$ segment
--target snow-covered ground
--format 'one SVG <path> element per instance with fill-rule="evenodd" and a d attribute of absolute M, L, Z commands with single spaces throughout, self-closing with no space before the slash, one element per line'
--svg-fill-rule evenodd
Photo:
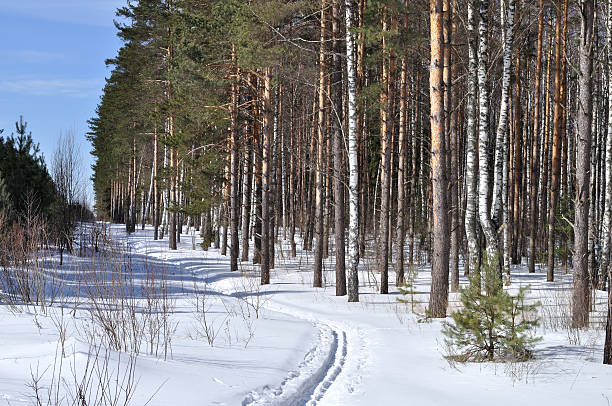
<path fill-rule="evenodd" d="M 609 405 L 612 398 L 612 368 L 601 364 L 603 329 L 597 326 L 602 316 L 595 312 L 593 329 L 577 332 L 566 328 L 568 290 L 572 275 L 558 275 L 557 282 L 547 285 L 545 271 L 530 275 L 519 268 L 513 272 L 512 286 L 531 284 L 530 298 L 542 301 L 541 314 L 543 321 L 538 333 L 544 339 L 537 344 L 535 360 L 526 363 L 450 365 L 445 359 L 441 320 L 427 321 L 422 315 L 429 289 L 429 268 L 421 267 L 415 282 L 414 306 L 400 303 L 394 286 L 389 295 L 378 295 L 373 264 L 362 263 L 360 273 L 360 303 L 346 303 L 346 297 L 335 297 L 332 257 L 325 264 L 326 288 L 312 289 L 312 256 L 299 251 L 297 258 L 289 258 L 287 247 L 278 247 L 271 286 L 259 287 L 257 268 L 243 262 L 239 273 L 229 273 L 229 260 L 216 249 L 194 251 L 191 237 L 184 236 L 177 251 L 167 250 L 167 240 L 153 241 L 150 228 L 127 237 L 120 226 L 113 226 L 114 239 L 126 247 L 130 273 L 129 285 L 146 313 L 149 283 L 164 278 L 164 304 L 168 311 L 164 322 L 171 341 L 143 332 L 141 352 L 136 359 L 134 372 L 135 388 L 131 404 L 168 405 L 485 405 L 547 404 L 564 405 Z M 83 376 L 87 361 L 121 379 L 129 375 L 130 358 L 126 352 L 102 350 L 95 363 L 88 354 L 108 337 L 100 323 L 86 283 L 94 279 L 75 275 L 90 273 L 114 286 L 117 280 L 100 275 L 113 269 L 101 268 L 99 259 L 65 256 L 65 265 L 59 268 L 56 257 L 48 258 L 45 265 L 61 283 L 63 294 L 45 309 L 33 306 L 14 308 L 0 304 L 0 400 L 12 405 L 34 403 L 32 384 L 39 379 L 40 394 L 55 386 L 69 399 L 71 386 Z M 155 324 L 161 330 L 160 317 L 149 317 Z M 450 306 L 456 306 L 457 296 L 453 293 Z M 64 376 L 59 385 L 52 377 Z M 99 374 L 92 373 L 92 383 Z"/>

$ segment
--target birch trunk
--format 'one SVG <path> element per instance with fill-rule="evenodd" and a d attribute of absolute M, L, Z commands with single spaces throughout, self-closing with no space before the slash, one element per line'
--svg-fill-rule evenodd
<path fill-rule="evenodd" d="M 606 182 L 604 204 L 604 209 L 602 221 L 601 242 L 601 259 L 598 289 L 605 290 L 606 286 L 606 280 L 610 263 L 610 235 L 612 216 L 612 107 L 612 77 L 612 0 L 608 0 L 607 29 L 607 33 L 608 51 L 607 55 L 608 71 L 608 103 L 607 130 L 605 162 L 605 178 Z"/>
<path fill-rule="evenodd" d="M 159 236 L 159 217 L 160 213 L 159 206 L 160 203 L 158 187 L 158 159 L 159 147 L 158 140 L 157 129 L 156 127 L 154 137 L 154 147 L 153 168 L 154 166 L 153 175 L 153 200 L 154 203 L 153 208 L 153 220 L 154 236 L 154 240 L 158 240 Z"/>
<path fill-rule="evenodd" d="M 239 153 L 240 149 L 238 137 L 237 120 L 238 98 L 238 79 L 234 78 L 232 85 L 230 112 L 230 145 L 231 149 L 230 166 L 230 204 L 231 240 L 230 245 L 230 271 L 238 271 L 239 241 L 239 217 L 240 213 L 239 200 Z M 232 60 L 235 65 L 236 59 L 235 48 L 232 43 Z M 233 73 L 238 76 L 240 72 Z"/>
<path fill-rule="evenodd" d="M 468 89 L 466 109 L 467 120 L 466 165 L 466 204 L 465 227 L 467 240 L 469 260 L 468 272 L 471 274 L 478 269 L 479 263 L 479 255 L 477 209 L 478 168 L 476 162 L 477 139 L 476 132 L 477 74 L 478 59 L 477 48 L 476 19 L 475 6 L 479 0 L 471 0 L 468 4 L 468 40 L 469 44 Z"/>
<path fill-rule="evenodd" d="M 242 220 L 242 244 L 241 261 L 248 261 L 249 257 L 249 240 L 251 216 L 252 180 L 253 182 L 252 153 L 252 144 L 249 135 L 249 127 L 248 122 L 245 122 L 244 127 L 244 141 L 245 145 L 244 152 L 244 156 L 242 198 Z"/>
<path fill-rule="evenodd" d="M 502 20 L 506 22 L 503 31 L 503 66 L 501 96 L 501 101 L 498 125 L 496 135 L 495 175 L 493 189 L 493 202 L 491 206 L 491 215 L 494 223 L 499 226 L 499 219 L 502 209 L 503 194 L 507 191 L 502 187 L 503 179 L 503 171 L 508 145 L 509 99 L 509 93 L 511 82 L 512 52 L 512 46 L 514 39 L 514 24 L 515 4 L 515 0 L 508 0 L 507 10 L 504 6 L 505 2 L 501 0 Z"/>
<path fill-rule="evenodd" d="M 398 178 L 397 183 L 398 187 L 397 198 L 397 226 L 396 231 L 397 235 L 395 264 L 396 280 L 396 286 L 398 287 L 403 285 L 405 281 L 404 269 L 405 218 L 406 198 L 406 174 L 407 168 L 406 161 L 406 132 L 407 128 L 406 117 L 406 101 L 407 61 L 405 57 L 402 57 L 401 62 L 400 85 L 399 124 L 398 154 L 399 158 L 398 167 Z"/>
<path fill-rule="evenodd" d="M 263 112 L 262 151 L 263 149 L 262 160 L 262 201 L 261 208 L 262 212 L 261 253 L 261 264 L 260 268 L 261 274 L 261 284 L 265 285 L 270 283 L 270 254 L 269 245 L 271 228 L 269 203 L 270 205 L 270 170 L 272 133 L 273 129 L 272 126 L 271 85 L 270 68 L 266 68 L 264 74 Z"/>
<path fill-rule="evenodd" d="M 348 277 L 348 302 L 359 302 L 358 266 L 359 260 L 359 216 L 358 212 L 359 198 L 359 172 L 356 117 L 357 113 L 356 98 L 356 78 L 355 59 L 354 55 L 355 49 L 355 43 L 352 31 L 353 27 L 352 18 L 352 12 L 353 0 L 345 0 L 345 13 L 347 58 L 346 58 L 348 93 L 348 150 L 349 172 L 349 225 L 348 248 L 348 260 L 349 264 Z"/>
<path fill-rule="evenodd" d="M 479 214 L 481 227 L 486 238 L 486 248 L 488 260 L 491 261 L 495 259 L 498 254 L 498 241 L 497 234 L 489 213 L 489 194 L 490 176 L 488 166 L 488 158 L 487 153 L 489 146 L 489 108 L 490 100 L 489 87 L 487 79 L 487 74 L 489 65 L 488 60 L 488 26 L 489 0 L 481 0 L 480 4 L 479 13 L 480 20 L 478 29 L 479 33 L 478 64 L 479 110 L 478 148 L 479 152 Z"/>

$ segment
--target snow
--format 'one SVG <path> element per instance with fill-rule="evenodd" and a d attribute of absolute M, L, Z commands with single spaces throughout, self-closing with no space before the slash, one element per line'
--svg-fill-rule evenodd
<path fill-rule="evenodd" d="M 513 268 L 512 289 L 530 283 L 530 299 L 541 301 L 547 320 L 537 331 L 544 339 L 537 344 L 534 361 L 517 364 L 493 363 L 451 365 L 444 357 L 444 340 L 441 320 L 427 321 L 422 314 L 429 289 L 429 268 L 421 266 L 415 284 L 415 315 L 408 305 L 396 302 L 399 295 L 393 286 L 389 295 L 378 295 L 373 265 L 365 261 L 360 266 L 360 303 L 347 303 L 346 297 L 335 297 L 332 257 L 325 261 L 324 288 L 312 288 L 312 259 L 302 251 L 292 259 L 286 246 L 279 246 L 271 285 L 260 288 L 256 267 L 241 262 L 241 272 L 229 273 L 229 258 L 221 256 L 218 249 L 192 250 L 192 238 L 184 235 L 177 251 L 167 250 L 167 241 L 153 241 L 151 228 L 126 237 L 121 226 L 112 226 L 115 239 L 127 247 L 137 278 L 143 278 L 151 264 L 163 268 L 173 306 L 170 321 L 176 328 L 167 358 L 162 352 L 151 356 L 144 342 L 135 364 L 136 387 L 132 404 L 167 405 L 443 405 L 577 404 L 608 405 L 612 395 L 612 368 L 601 364 L 603 341 L 601 313 L 606 298 L 598 296 L 599 313 L 593 314 L 595 327 L 578 333 L 562 326 L 571 275 L 557 274 L 557 283 L 547 284 L 544 270 L 530 275 L 521 267 Z M 27 385 L 38 369 L 42 386 L 49 388 L 57 360 L 63 360 L 64 391 L 73 381 L 72 370 L 83 371 L 91 348 L 87 333 L 92 322 L 88 308 L 92 304 L 82 288 L 78 289 L 74 270 L 89 260 L 68 255 L 62 268 L 51 254 L 45 262 L 64 283 L 65 296 L 45 310 L 31 305 L 16 311 L 3 303 L 0 308 L 0 400 L 12 405 L 33 404 L 32 391 Z M 217 334 L 212 344 L 207 341 L 194 304 L 204 290 L 208 320 Z M 111 349 L 107 355 L 111 371 L 129 369 L 129 355 Z M 63 357 L 58 324 L 67 328 Z M 457 294 L 451 294 L 451 308 L 458 304 Z"/>

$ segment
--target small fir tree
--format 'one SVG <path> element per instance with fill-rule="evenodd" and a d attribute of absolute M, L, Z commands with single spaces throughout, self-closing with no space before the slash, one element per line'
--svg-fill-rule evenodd
<path fill-rule="evenodd" d="M 397 299 L 399 303 L 410 304 L 412 313 L 414 313 L 415 307 L 415 300 L 414 296 L 416 293 L 415 286 L 415 282 L 418 276 L 418 271 L 414 265 L 410 265 L 407 270 L 405 277 L 405 282 L 402 286 L 398 287 L 402 297 Z"/>
<path fill-rule="evenodd" d="M 471 277 L 469 286 L 461 289 L 461 302 L 464 308 L 451 314 L 452 322 L 445 323 L 443 332 L 446 337 L 445 343 L 452 349 L 454 354 L 450 355 L 454 359 L 461 362 L 479 362 L 500 360 L 525 361 L 533 357 L 532 348 L 541 338 L 534 336 L 533 331 L 538 324 L 538 320 L 532 317 L 539 303 L 533 304 L 525 304 L 525 298 L 528 287 L 521 287 L 514 297 L 503 289 L 503 283 L 497 267 L 485 263 L 481 268 L 481 274 L 484 279 L 485 292 L 480 291 L 480 282 L 476 280 L 478 273 Z M 496 260 L 489 262 L 496 264 Z"/>

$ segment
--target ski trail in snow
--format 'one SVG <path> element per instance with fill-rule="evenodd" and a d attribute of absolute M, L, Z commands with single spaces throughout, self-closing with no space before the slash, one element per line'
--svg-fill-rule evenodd
<path fill-rule="evenodd" d="M 262 306 L 267 310 L 286 315 L 293 318 L 311 322 L 319 331 L 319 338 L 317 343 L 306 353 L 302 362 L 284 378 L 277 387 L 267 385 L 251 392 L 243 399 L 242 406 L 274 405 L 283 406 L 316 406 L 323 402 L 328 391 L 342 374 L 342 384 L 335 391 L 335 395 L 355 393 L 361 382 L 364 368 L 368 361 L 367 340 L 365 330 L 327 319 L 322 319 L 320 315 L 312 313 L 312 309 L 303 309 L 291 304 L 274 299 Z M 213 282 L 210 290 L 225 296 L 234 297 L 236 290 L 220 283 Z"/>
<path fill-rule="evenodd" d="M 314 406 L 318 405 L 341 374 L 349 375 L 345 390 L 349 393 L 354 392 L 355 388 L 360 381 L 360 365 L 363 365 L 365 355 L 362 351 L 352 374 L 347 373 L 346 369 L 349 353 L 349 343 L 361 350 L 365 348 L 363 332 L 356 330 L 352 330 L 331 321 L 315 321 L 313 315 L 309 316 L 289 309 L 283 305 L 279 306 L 267 305 L 267 309 L 299 319 L 311 321 L 320 331 L 319 341 L 315 347 L 307 353 L 303 362 L 287 376 L 280 386 L 274 389 L 265 386 L 261 391 L 251 392 L 243 401 L 243 406 L 269 405 Z"/>
<path fill-rule="evenodd" d="M 269 405 L 314 406 L 318 404 L 343 368 L 347 355 L 347 335 L 345 331 L 333 327 L 325 323 L 315 323 L 320 332 L 318 343 L 305 355 L 304 360 L 295 370 L 291 371 L 278 388 L 265 387 L 259 392 L 251 392 L 242 402 L 243 406 Z"/>

